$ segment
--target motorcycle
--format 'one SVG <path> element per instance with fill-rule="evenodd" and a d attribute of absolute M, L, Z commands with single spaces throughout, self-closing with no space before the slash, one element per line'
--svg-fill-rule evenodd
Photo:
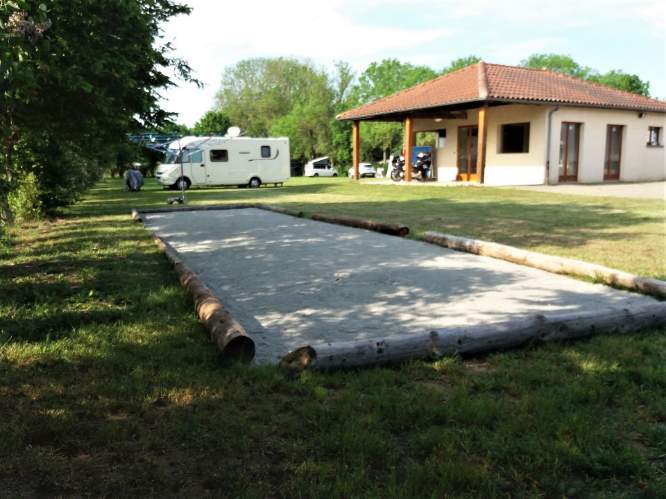
<path fill-rule="evenodd" d="M 430 177 L 430 173 L 432 166 L 432 162 L 431 155 L 426 152 L 420 152 L 417 156 L 416 161 L 412 166 L 412 178 L 421 181 L 425 181 Z M 392 160 L 392 166 L 390 175 L 392 180 L 397 182 L 403 180 L 405 176 L 405 158 L 401 155 L 395 155 Z"/>

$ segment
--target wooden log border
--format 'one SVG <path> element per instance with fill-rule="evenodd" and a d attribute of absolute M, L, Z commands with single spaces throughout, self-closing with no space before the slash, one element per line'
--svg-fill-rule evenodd
<path fill-rule="evenodd" d="M 619 307 L 583 312 L 529 315 L 495 323 L 437 329 L 423 332 L 349 342 L 339 342 L 305 346 L 292 351 L 283 358 L 280 365 L 290 370 L 354 368 L 419 359 L 436 359 L 446 355 L 471 355 L 554 341 L 572 340 L 598 334 L 631 332 L 649 328 L 666 326 L 666 302 L 656 302 L 627 308 Z M 554 273 L 590 278 L 610 286 L 627 289 L 666 299 L 666 282 L 576 260 L 542 254 L 500 244 L 429 231 L 421 238 L 426 242 L 452 249 L 500 259 Z M 153 235 L 179 274 L 181 284 L 193 295 L 198 316 L 224 356 L 250 361 L 254 358 L 255 348 L 253 341 L 200 279 L 180 258 L 172 246 L 157 235 Z M 305 217 L 303 212 L 272 205 L 244 203 L 234 204 L 157 208 L 131 211 L 134 221 L 144 222 L 143 215 L 183 211 L 206 211 L 251 208 L 262 209 L 296 217 Z M 341 216 L 312 214 L 313 220 L 365 229 L 402 237 L 409 233 L 409 227 Z"/>
<path fill-rule="evenodd" d="M 175 249 L 166 241 L 160 237 L 152 234 L 157 245 L 165 254 L 174 267 L 182 286 L 189 292 L 193 299 L 197 315 L 210 335 L 211 342 L 215 343 L 223 358 L 245 362 L 251 362 L 255 355 L 255 343 L 247 334 L 244 328 L 237 322 L 214 294 L 203 282 L 182 260 Z"/>
<path fill-rule="evenodd" d="M 220 301 L 198 276 L 186 265 L 172 246 L 156 234 L 152 234 L 157 245 L 165 254 L 176 270 L 181 284 L 193 298 L 197 315 L 210 335 L 211 341 L 215 343 L 223 358 L 251 362 L 255 355 L 255 343 L 239 322 L 235 320 Z M 214 205 L 135 209 L 130 213 L 135 222 L 145 222 L 145 215 L 152 214 L 180 212 L 227 210 L 255 208 L 300 218 L 304 217 L 304 212 L 273 205 L 249 203 Z M 347 217 L 332 217 L 321 215 L 321 221 L 362 228 L 388 234 L 405 236 L 410 230 L 406 227 L 367 220 L 354 219 Z"/>
<path fill-rule="evenodd" d="M 396 224 L 390 224 L 371 220 L 361 219 L 343 216 L 338 216 L 319 214 L 313 214 L 311 217 L 313 220 L 347 226 L 374 231 L 389 235 L 404 237 L 409 234 L 409 229 L 407 226 Z"/>
<path fill-rule="evenodd" d="M 537 344 L 555 341 L 573 340 L 598 334 L 616 332 L 626 333 L 649 328 L 666 326 L 666 302 L 656 302 L 628 308 L 617 307 L 587 312 L 572 312 L 530 315 L 495 323 L 453 327 L 377 339 L 309 345 L 292 351 L 282 359 L 280 366 L 294 372 L 308 369 L 327 370 L 364 367 L 420 359 L 433 360 L 448 355 L 471 355 L 515 348 L 530 344 Z"/>
<path fill-rule="evenodd" d="M 572 259 L 538 253 L 501 244 L 451 235 L 437 232 L 430 231 L 425 233 L 423 240 L 429 243 L 456 250 L 504 260 L 522 265 L 540 269 L 553 273 L 589 278 L 613 287 L 630 290 L 657 297 L 662 299 L 666 298 L 666 282 L 657 279 L 643 277 L 603 266 Z"/>
<path fill-rule="evenodd" d="M 144 220 L 142 215 L 165 213 L 182 212 L 227 210 L 253 208 L 265 210 L 304 219 L 306 216 L 304 212 L 273 205 L 252 203 L 245 203 L 243 204 L 233 204 L 194 206 L 177 207 L 155 208 L 136 210 L 138 209 L 132 209 L 132 219 L 138 222 Z M 320 214 L 315 213 L 310 216 L 312 220 L 369 230 L 389 235 L 404 237 L 409 234 L 409 227 L 403 225 L 386 223 L 373 220 L 343 216 L 339 216 Z"/>

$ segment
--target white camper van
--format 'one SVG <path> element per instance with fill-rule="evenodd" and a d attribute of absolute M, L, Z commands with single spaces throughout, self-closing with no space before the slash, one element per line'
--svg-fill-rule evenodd
<path fill-rule="evenodd" d="M 160 164 L 156 171 L 156 178 L 162 185 L 179 189 L 194 186 L 232 185 L 258 187 L 264 184 L 280 185 L 290 178 L 290 154 L 288 138 L 266 138 L 226 137 L 201 137 L 191 141 L 189 137 L 172 143 L 166 155 L 164 163 Z M 182 142 L 188 142 L 185 147 Z"/>

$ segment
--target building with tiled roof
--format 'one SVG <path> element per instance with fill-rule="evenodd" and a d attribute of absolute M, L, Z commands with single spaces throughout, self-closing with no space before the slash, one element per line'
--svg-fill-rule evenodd
<path fill-rule="evenodd" d="M 664 154 L 664 127 L 666 123 L 666 102 L 616 89 L 547 70 L 516 67 L 481 62 L 344 112 L 336 118 L 354 122 L 355 163 L 359 161 L 359 137 L 361 121 L 399 121 L 405 123 L 405 150 L 411 150 L 415 133 L 429 131 L 438 133 L 433 157 L 435 161 L 434 177 L 442 181 L 463 180 L 509 185 L 567 182 L 586 182 L 663 180 L 666 176 L 666 158 Z"/>

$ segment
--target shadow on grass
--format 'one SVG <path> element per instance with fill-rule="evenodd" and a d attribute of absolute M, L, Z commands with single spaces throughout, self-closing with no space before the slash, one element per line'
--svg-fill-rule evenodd
<path fill-rule="evenodd" d="M 52 240 L 44 235 L 54 227 L 29 229 L 26 238 L 40 237 L 32 246 L 13 245 L 10 264 L 0 267 L 0 314 L 21 309 L 20 321 L 49 319 L 55 324 L 50 337 L 42 324 L 31 339 L 0 340 L 0 482 L 4 495 L 18 497 L 38 495 L 284 497 L 564 497 L 660 497 L 665 494 L 666 425 L 665 336 L 660 332 L 597 338 L 570 346 L 552 345 L 483 357 L 487 368 L 475 370 L 456 359 L 339 373 L 309 373 L 292 380 L 273 368 L 233 366 L 222 369 L 202 327 L 193 319 L 192 306 L 163 256 L 158 253 L 142 228 L 122 219 L 98 221 L 96 209 L 75 206 L 69 229 Z M 505 212 L 502 202 L 455 198 L 443 193 L 446 199 L 426 198 L 439 222 L 425 222 L 428 211 L 415 200 L 317 202 L 285 198 L 283 204 L 313 212 L 356 214 L 432 228 L 473 228 L 483 235 L 501 222 L 505 236 L 520 239 L 522 232 L 508 221 L 519 210 L 541 209 L 533 234 L 550 230 L 544 217 L 556 214 L 555 207 L 539 208 L 533 197 Z M 618 224 L 598 204 L 599 218 L 581 222 L 588 238 Z M 107 214 L 127 215 L 131 205 L 126 199 L 108 210 Z M 86 234 L 93 235 L 103 254 L 92 257 Z M 630 213 L 621 222 L 621 233 L 628 229 L 641 218 Z M 459 288 L 473 290 L 484 283 L 474 275 Z M 123 311 L 118 319 L 101 313 L 112 305 Z M 72 283 L 96 292 L 92 295 L 67 288 Z M 219 203 L 220 192 L 202 193 Z M 566 245 L 569 235 L 564 231 L 556 238 Z M 11 325 L 19 335 L 28 323 Z M 462 203 L 466 215 L 456 214 L 456 203 Z M 48 280 L 63 273 L 62 283 Z M 319 188 L 322 195 L 336 188 Z"/>

